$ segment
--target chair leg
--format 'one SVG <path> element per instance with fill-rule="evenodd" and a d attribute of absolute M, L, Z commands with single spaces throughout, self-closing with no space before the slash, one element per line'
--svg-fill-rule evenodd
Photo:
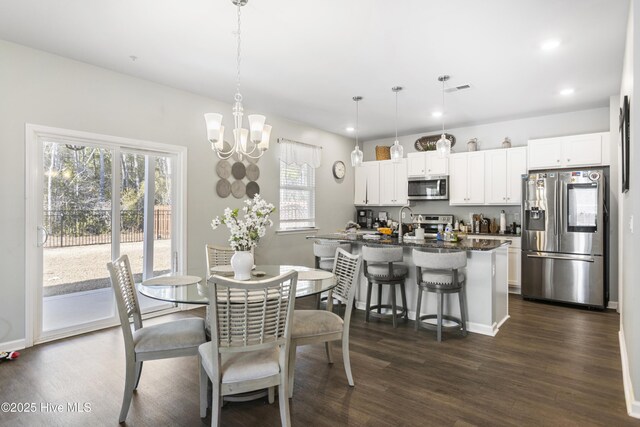
<path fill-rule="evenodd" d="M 134 390 L 136 390 L 138 386 L 140 380 L 143 363 L 142 361 L 138 361 L 140 362 L 136 362 L 136 378 L 135 383 Z"/>
<path fill-rule="evenodd" d="M 126 419 L 132 398 L 135 385 L 136 366 L 134 360 L 129 360 L 128 358 L 126 365 L 126 375 L 123 399 L 119 421 L 122 424 Z"/>
<path fill-rule="evenodd" d="M 349 385 L 353 387 L 355 385 L 351 369 L 349 347 L 349 340 L 348 329 L 343 333 L 342 342 L 342 351 L 345 370 Z"/>
<path fill-rule="evenodd" d="M 371 300 L 372 284 L 368 279 L 367 282 L 367 288 L 366 307 L 365 318 L 365 322 L 369 323 L 369 316 L 371 304 Z"/>
<path fill-rule="evenodd" d="M 401 294 L 403 307 L 404 307 L 404 316 L 405 322 L 408 322 L 408 308 L 406 295 L 405 284 L 403 281 L 400 285 Z"/>
<path fill-rule="evenodd" d="M 421 310 L 422 298 L 423 291 L 422 287 L 418 285 L 418 290 L 417 301 L 415 319 L 415 328 L 414 326 L 415 332 L 419 330 Z"/>
<path fill-rule="evenodd" d="M 332 351 L 332 346 L 330 341 L 326 341 L 328 342 L 325 342 L 325 348 L 328 361 L 329 364 L 333 364 Z"/>
<path fill-rule="evenodd" d="M 397 286 L 394 285 L 390 286 L 391 302 L 393 316 L 392 319 L 393 328 L 397 328 L 397 316 L 396 311 L 397 313 L 396 294 L 396 287 Z"/>
<path fill-rule="evenodd" d="M 199 379 L 200 397 L 200 417 L 205 419 L 208 405 L 207 393 L 209 378 L 207 373 L 202 364 L 202 359 L 200 355 L 198 356 L 200 371 Z"/>
<path fill-rule="evenodd" d="M 460 289 L 459 293 L 460 307 L 460 313 L 461 311 L 460 317 L 462 325 L 462 332 L 463 336 L 467 336 L 466 319 L 466 293 L 464 285 Z"/>
<path fill-rule="evenodd" d="M 268 388 L 268 402 L 269 404 L 273 404 L 275 400 L 275 386 L 274 388 L 273 386 Z"/>
<path fill-rule="evenodd" d="M 437 311 L 437 341 L 441 343 L 442 337 L 442 323 L 443 301 L 444 294 L 440 293 L 438 294 Z"/>
<path fill-rule="evenodd" d="M 378 305 L 377 310 L 378 314 L 381 314 L 382 296 L 382 286 L 379 282 L 378 287 L 377 303 Z"/>
<path fill-rule="evenodd" d="M 221 413 L 222 403 L 223 399 L 221 395 L 221 386 L 218 382 L 217 384 L 213 384 L 212 391 L 211 419 L 211 426 L 216 427 L 220 426 L 221 417 Z"/>
<path fill-rule="evenodd" d="M 289 351 L 288 374 L 288 397 L 291 398 L 293 397 L 294 381 L 295 366 L 296 352 L 296 346 L 294 341 L 292 340 L 289 346 Z"/>
<path fill-rule="evenodd" d="M 316 309 L 319 310 L 321 306 L 321 304 L 322 294 L 320 293 L 316 295 Z"/>
<path fill-rule="evenodd" d="M 283 368 L 281 374 L 281 378 L 279 388 L 278 390 L 279 394 L 279 405 L 281 421 L 281 425 L 287 427 L 291 425 L 291 421 L 289 409 L 289 399 L 290 391 L 286 389 L 288 389 L 287 379 L 287 375 Z"/>

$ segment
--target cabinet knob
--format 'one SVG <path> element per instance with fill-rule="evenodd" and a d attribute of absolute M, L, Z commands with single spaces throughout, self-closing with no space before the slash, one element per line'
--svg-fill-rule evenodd
<path fill-rule="evenodd" d="M 571 161 L 570 160 L 570 158 L 567 158 L 567 162 Z"/>
<path fill-rule="evenodd" d="M 557 159 L 557 163 L 561 162 L 560 161 L 560 159 Z"/>

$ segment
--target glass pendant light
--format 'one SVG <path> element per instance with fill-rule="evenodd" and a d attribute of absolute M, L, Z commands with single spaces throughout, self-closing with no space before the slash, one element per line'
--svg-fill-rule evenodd
<path fill-rule="evenodd" d="M 449 80 L 450 76 L 448 75 L 443 75 L 438 77 L 438 79 L 442 84 L 442 134 L 440 138 L 436 144 L 436 150 L 441 158 L 449 156 L 451 149 L 451 141 L 446 138 L 444 122 L 445 108 L 445 104 L 444 100 L 445 96 L 445 82 Z"/>
<path fill-rule="evenodd" d="M 363 153 L 359 147 L 358 141 L 359 121 L 358 123 L 359 115 L 359 103 L 363 98 L 360 96 L 355 96 L 352 98 L 356 104 L 356 120 L 355 133 L 356 145 L 354 149 L 351 154 L 351 163 L 352 167 L 357 167 L 361 166 L 363 159 Z"/>
<path fill-rule="evenodd" d="M 403 88 L 399 86 L 396 86 L 391 89 L 395 94 L 396 101 L 395 106 L 395 140 L 390 150 L 391 159 L 395 162 L 400 162 L 403 157 L 403 148 L 400 144 L 398 140 L 398 94 Z"/>

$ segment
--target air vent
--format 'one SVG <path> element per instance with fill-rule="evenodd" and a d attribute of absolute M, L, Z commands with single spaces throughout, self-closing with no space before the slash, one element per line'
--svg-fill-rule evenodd
<path fill-rule="evenodd" d="M 471 87 L 470 83 L 457 86 L 444 89 L 446 93 L 456 92 L 462 90 L 470 89 Z"/>

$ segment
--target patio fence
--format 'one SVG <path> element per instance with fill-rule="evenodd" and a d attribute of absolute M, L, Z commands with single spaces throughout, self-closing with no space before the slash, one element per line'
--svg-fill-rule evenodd
<path fill-rule="evenodd" d="M 111 233 L 112 215 L 111 210 L 44 210 L 44 227 L 49 235 L 44 247 L 62 247 L 107 244 L 112 242 Z M 144 210 L 120 210 L 121 219 L 120 238 L 121 243 L 134 242 L 139 242 L 143 240 L 144 222 Z M 154 233 L 155 239 L 171 239 L 171 206 L 156 206 L 154 210 Z"/>

